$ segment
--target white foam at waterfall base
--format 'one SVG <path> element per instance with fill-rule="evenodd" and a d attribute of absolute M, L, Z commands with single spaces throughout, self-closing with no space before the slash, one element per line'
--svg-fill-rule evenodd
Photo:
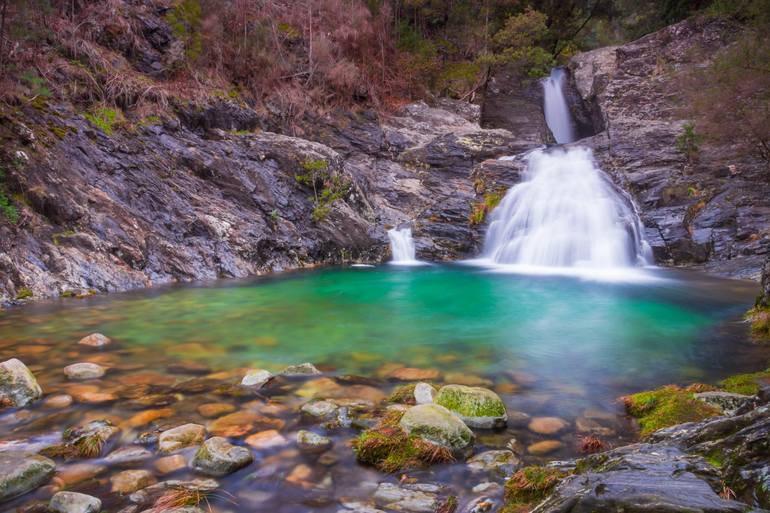
<path fill-rule="evenodd" d="M 649 247 L 643 239 L 641 224 L 631 202 L 595 164 L 590 150 L 585 148 L 554 148 L 547 151 L 538 150 L 529 154 L 523 181 L 510 189 L 500 204 L 491 214 L 481 261 L 476 262 L 497 266 L 516 272 L 600 275 L 609 279 L 627 277 L 627 271 L 648 264 Z"/>
<path fill-rule="evenodd" d="M 393 259 L 389 263 L 393 265 L 412 266 L 425 265 L 425 263 L 416 259 L 416 251 L 414 241 L 413 241 L 411 228 L 408 227 L 396 228 L 387 231 L 390 242 Z"/>

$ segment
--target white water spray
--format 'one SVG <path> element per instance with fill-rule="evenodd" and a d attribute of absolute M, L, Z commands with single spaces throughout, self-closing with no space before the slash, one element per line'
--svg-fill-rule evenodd
<path fill-rule="evenodd" d="M 419 265 L 423 263 L 415 259 L 416 251 L 411 229 L 410 227 L 397 228 L 387 231 L 390 242 L 393 257 L 391 263 L 397 265 Z"/>
<path fill-rule="evenodd" d="M 554 68 L 551 72 L 550 76 L 542 81 L 544 96 L 544 111 L 546 122 L 554 137 L 557 143 L 562 144 L 573 142 L 575 139 L 574 129 L 569 109 L 564 94 L 564 83 L 566 75 L 565 71 L 561 68 Z"/>
<path fill-rule="evenodd" d="M 585 267 L 594 268 L 629 267 L 646 263 L 648 248 L 642 237 L 642 228 L 632 204 L 596 166 L 590 149 L 572 148 L 565 150 L 556 148 L 549 151 L 535 151 L 527 157 L 528 166 L 523 181 L 510 189 L 501 203 L 492 213 L 484 247 L 484 257 L 494 263 L 541 267 Z"/>

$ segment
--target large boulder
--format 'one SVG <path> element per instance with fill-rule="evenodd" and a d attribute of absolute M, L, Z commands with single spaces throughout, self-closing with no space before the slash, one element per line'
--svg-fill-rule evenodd
<path fill-rule="evenodd" d="M 474 439 L 473 433 L 460 419 L 447 409 L 437 404 L 424 404 L 411 407 L 404 414 L 399 423 L 400 427 L 408 434 L 412 434 L 431 442 L 450 449 L 454 453 L 467 454 L 473 445 Z"/>
<path fill-rule="evenodd" d="M 497 394 L 489 389 L 478 387 L 472 387 L 461 385 L 446 385 L 440 389 L 435 399 L 435 403 L 445 407 L 460 417 L 470 427 L 486 429 L 504 427 L 507 422 L 507 415 L 505 405 Z"/>
<path fill-rule="evenodd" d="M 0 452 L 0 503 L 4 502 L 29 492 L 41 486 L 50 480 L 55 471 L 55 463 L 49 459 L 39 455 L 20 453 L 6 453 Z"/>
<path fill-rule="evenodd" d="M 213 437 L 205 441 L 195 455 L 191 463 L 192 467 L 197 471 L 204 474 L 212 476 L 224 476 L 234 472 L 248 465 L 253 462 L 254 458 L 250 450 L 244 447 L 236 446 L 232 444 L 222 437 Z"/>
<path fill-rule="evenodd" d="M 23 407 L 39 399 L 42 395 L 42 391 L 33 374 L 20 360 L 14 358 L 0 363 L 0 406 Z"/>

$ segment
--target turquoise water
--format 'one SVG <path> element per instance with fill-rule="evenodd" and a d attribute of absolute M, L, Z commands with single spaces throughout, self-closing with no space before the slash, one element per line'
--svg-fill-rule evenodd
<path fill-rule="evenodd" d="M 209 286 L 166 288 L 84 300 L 70 300 L 11 310 L 0 314 L 0 337 L 21 343 L 26 340 L 72 340 L 97 330 L 128 346 L 147 346 L 167 355 L 203 360 L 216 367 L 259 366 L 275 369 L 291 363 L 309 361 L 340 373 L 373 373 L 386 362 L 489 376 L 523 370 L 542 379 L 583 386 L 597 382 L 640 387 L 660 383 L 714 378 L 751 365 L 741 355 L 751 349 L 740 315 L 751 305 L 755 284 L 711 279 L 692 273 L 650 271 L 643 280 L 630 283 L 602 282 L 566 277 L 502 274 L 465 266 L 430 266 L 414 268 L 383 267 L 377 268 L 353 268 L 290 273 L 248 282 L 227 282 Z"/>

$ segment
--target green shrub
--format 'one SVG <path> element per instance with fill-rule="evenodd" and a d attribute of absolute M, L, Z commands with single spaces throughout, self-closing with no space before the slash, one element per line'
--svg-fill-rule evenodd
<path fill-rule="evenodd" d="M 12 202 L 11 198 L 9 197 L 5 183 L 5 170 L 0 166 L 0 212 L 6 220 L 12 224 L 16 224 L 19 219 L 19 212 Z"/>
<path fill-rule="evenodd" d="M 175 5 L 166 15 L 166 20 L 169 24 L 176 38 L 183 42 L 185 50 L 185 56 L 189 62 L 195 61 L 201 54 L 203 47 L 203 43 L 201 31 L 202 12 L 201 5 L 199 0 L 178 0 Z"/>
<path fill-rule="evenodd" d="M 104 133 L 109 136 L 113 135 L 114 129 L 125 120 L 121 111 L 115 109 L 104 107 L 98 107 L 89 112 L 85 113 L 84 116 L 89 122 Z"/>
<path fill-rule="evenodd" d="M 688 160 L 692 161 L 698 154 L 702 140 L 702 137 L 696 133 L 694 125 L 691 123 L 686 123 L 683 128 L 682 132 L 676 139 L 676 148 L 687 157 Z"/>
<path fill-rule="evenodd" d="M 338 173 L 329 170 L 329 163 L 323 159 L 307 159 L 301 165 L 305 173 L 295 175 L 295 180 L 298 184 L 312 188 L 314 204 L 312 217 L 315 222 L 322 222 L 328 215 L 334 202 L 345 197 L 350 189 L 350 184 Z"/>

